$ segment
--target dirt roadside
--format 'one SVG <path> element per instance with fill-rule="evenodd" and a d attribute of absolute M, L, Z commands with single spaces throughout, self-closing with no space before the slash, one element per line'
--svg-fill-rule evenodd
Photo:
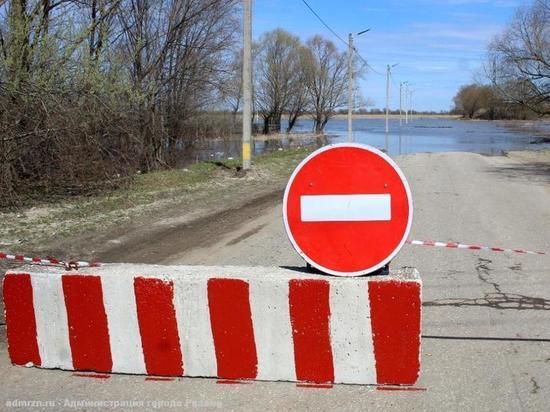
<path fill-rule="evenodd" d="M 176 222 L 168 224 L 161 222 L 151 223 L 145 227 L 136 227 L 122 238 L 107 240 L 107 247 L 95 252 L 101 262 L 124 262 L 156 264 L 184 251 L 207 247 L 217 242 L 220 235 L 231 232 L 248 220 L 256 219 L 274 204 L 278 203 L 282 197 L 284 186 L 280 185 L 265 193 L 256 193 L 254 197 L 229 204 L 225 203 L 225 208 L 219 211 L 215 207 L 210 214 L 205 208 L 200 216 L 188 222 Z"/>

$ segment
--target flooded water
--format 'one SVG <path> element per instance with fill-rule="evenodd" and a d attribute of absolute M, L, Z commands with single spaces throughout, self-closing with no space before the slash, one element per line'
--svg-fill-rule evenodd
<path fill-rule="evenodd" d="M 539 122 L 522 122 L 518 123 L 495 121 L 468 121 L 449 119 L 417 118 L 401 125 L 397 119 L 390 120 L 389 133 L 385 134 L 385 119 L 353 119 L 354 142 L 365 143 L 384 150 L 393 155 L 427 152 L 446 152 L 450 151 L 473 152 L 491 155 L 500 154 L 504 151 L 526 149 L 539 149 L 550 145 L 534 144 L 541 136 L 550 132 L 550 124 Z M 281 149 L 306 145 L 321 146 L 328 143 L 347 142 L 347 119 L 330 119 L 325 130 L 325 137 L 321 139 L 312 138 L 304 139 L 289 138 L 258 140 L 254 142 L 254 155 Z M 225 140 L 217 139 L 200 142 L 190 149 L 189 157 L 194 160 L 221 159 L 240 156 L 241 144 L 240 140 Z M 311 132 L 313 124 L 311 120 L 303 118 L 295 127 L 292 133 Z"/>
<path fill-rule="evenodd" d="M 353 121 L 354 138 L 356 142 L 365 143 L 381 149 L 385 149 L 391 155 L 425 152 L 446 152 L 450 151 L 473 152 L 488 154 L 499 154 L 503 151 L 523 149 L 533 149 L 543 147 L 539 144 L 530 144 L 536 139 L 539 132 L 528 124 L 520 128 L 507 127 L 505 122 L 471 121 L 466 121 L 451 119 L 421 119 L 412 119 L 408 124 L 399 125 L 399 120 L 390 120 L 389 125 L 390 133 L 385 134 L 385 119 L 358 119 Z M 330 142 L 347 142 L 347 121 L 343 119 L 336 119 L 327 124 L 326 133 L 331 135 Z M 304 121 L 300 123 L 300 131 L 306 131 L 311 130 L 312 122 Z"/>

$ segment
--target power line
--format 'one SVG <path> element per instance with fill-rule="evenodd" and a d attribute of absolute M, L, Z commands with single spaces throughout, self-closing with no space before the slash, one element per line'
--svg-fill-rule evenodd
<path fill-rule="evenodd" d="M 345 45 L 349 48 L 349 43 L 345 40 L 323 20 L 320 16 L 309 4 L 306 0 L 301 0 L 304 4 L 311 12 L 329 31 Z M 361 56 L 356 48 L 352 46 L 352 49 L 360 60 L 365 64 L 365 66 L 373 72 L 379 75 L 384 76 L 384 74 L 380 72 L 375 69 Z"/>
<path fill-rule="evenodd" d="M 354 51 L 359 58 L 361 60 L 362 60 L 366 67 L 376 74 L 381 76 L 385 76 L 386 75 L 377 70 L 368 63 L 367 60 L 362 57 L 357 50 L 358 49 L 353 48 Z"/>
<path fill-rule="evenodd" d="M 319 15 L 308 3 L 306 0 L 301 0 L 306 6 L 322 24 L 335 36 L 342 42 L 347 46 L 349 46 L 348 42 L 345 40 L 332 29 Z"/>

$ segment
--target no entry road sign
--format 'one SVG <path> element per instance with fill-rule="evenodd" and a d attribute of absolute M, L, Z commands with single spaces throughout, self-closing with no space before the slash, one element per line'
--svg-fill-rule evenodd
<path fill-rule="evenodd" d="M 293 246 L 306 261 L 323 272 L 340 276 L 356 276 L 370 273 L 384 266 L 393 259 L 405 242 L 411 227 L 413 211 L 410 189 L 402 172 L 392 159 L 382 152 L 370 146 L 357 144 L 337 144 L 324 147 L 314 152 L 298 165 L 287 185 L 284 196 L 283 217 L 287 233 Z"/>

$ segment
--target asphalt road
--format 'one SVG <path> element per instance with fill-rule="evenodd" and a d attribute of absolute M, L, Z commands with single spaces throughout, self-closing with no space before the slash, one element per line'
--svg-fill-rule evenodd
<path fill-rule="evenodd" d="M 70 372 L 29 369 L 11 366 L 7 357 L 4 336 L 0 340 L 0 409 L 16 404 L 28 406 L 27 401 L 39 401 L 43 409 L 108 409 L 112 401 L 149 409 L 159 405 L 170 409 L 183 408 L 276 410 L 287 409 L 330 410 L 343 409 L 420 410 L 547 410 L 550 403 L 550 257 L 446 249 L 406 245 L 392 266 L 417 266 L 423 280 L 422 372 L 417 386 L 404 390 L 385 390 L 381 388 L 338 384 L 331 388 L 304 388 L 292 383 L 257 382 L 242 384 L 224 384 L 212 379 L 183 379 L 155 381 L 139 376 L 82 377 Z M 415 206 L 415 216 L 411 238 L 453 241 L 538 250 L 550 250 L 550 163 L 515 157 L 485 157 L 477 154 L 449 153 L 405 156 L 397 159 L 411 185 Z M 209 241 L 163 258 L 163 263 L 265 265 L 303 265 L 288 241 L 282 227 L 280 204 L 267 204 L 262 213 L 253 213 L 250 220 L 240 211 L 236 219 L 245 221 L 236 227 L 227 213 L 223 218 L 231 229 L 228 233 L 220 221 L 218 235 Z"/>

